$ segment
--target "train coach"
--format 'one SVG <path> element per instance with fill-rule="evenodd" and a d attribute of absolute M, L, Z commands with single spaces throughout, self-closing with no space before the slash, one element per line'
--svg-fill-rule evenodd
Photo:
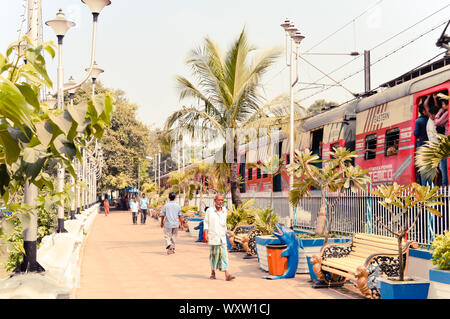
<path fill-rule="evenodd" d="M 438 61 L 407 73 L 380 86 L 382 90 L 369 96 L 362 97 L 303 120 L 301 124 L 296 126 L 296 141 L 295 148 L 300 150 L 308 148 L 323 160 L 328 160 L 332 149 L 340 146 L 357 152 L 356 164 L 368 169 L 373 184 L 391 184 L 395 181 L 401 184 L 406 184 L 417 181 L 417 173 L 414 163 L 416 148 L 416 139 L 414 134 L 415 122 L 418 116 L 418 105 L 430 95 L 441 93 L 448 95 L 450 88 L 450 57 L 446 57 Z M 255 162 L 256 157 L 252 153 L 257 152 L 261 153 L 261 147 L 257 151 L 251 148 L 241 146 L 239 150 L 240 161 L 239 174 L 246 183 L 241 188 L 241 192 L 253 191 L 258 192 L 270 191 L 271 181 L 273 177 L 273 192 L 288 191 L 289 187 L 285 165 L 289 163 L 289 144 L 288 137 L 283 135 L 278 139 L 269 139 L 273 145 L 262 148 L 272 150 L 271 154 L 276 153 L 283 158 L 285 164 L 281 170 L 281 174 L 274 177 L 265 175 L 256 169 L 248 168 L 248 163 Z M 257 145 L 263 145 L 268 142 L 253 143 L 253 148 Z M 450 164 L 447 169 L 450 175 Z"/>
<path fill-rule="evenodd" d="M 355 163 L 362 167 L 370 169 L 370 174 L 373 184 L 391 184 L 395 181 L 402 185 L 417 181 L 417 174 L 414 162 L 416 147 L 416 139 L 414 134 L 415 122 L 418 117 L 418 105 L 430 95 L 438 93 L 448 94 L 450 87 L 450 64 L 433 70 L 429 69 L 425 74 L 408 74 L 384 85 L 387 89 L 379 93 L 360 100 L 356 107 L 356 149 L 358 156 Z M 415 78 L 407 80 L 410 76 Z"/>

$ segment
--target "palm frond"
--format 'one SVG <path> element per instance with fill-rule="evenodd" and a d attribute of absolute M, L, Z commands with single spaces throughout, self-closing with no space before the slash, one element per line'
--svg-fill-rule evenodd
<path fill-rule="evenodd" d="M 437 142 L 428 141 L 423 145 L 416 151 L 415 163 L 418 168 L 419 166 L 419 173 L 423 175 L 426 179 L 431 180 L 435 178 L 439 164 L 442 159 L 450 157 L 450 135 L 446 136 L 438 134 L 439 141 Z"/>

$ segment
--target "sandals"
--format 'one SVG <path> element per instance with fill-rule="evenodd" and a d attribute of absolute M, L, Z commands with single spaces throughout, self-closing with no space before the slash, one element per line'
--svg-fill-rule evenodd
<path fill-rule="evenodd" d="M 211 279 L 216 279 L 216 276 L 215 275 L 211 275 L 210 278 Z"/>
<path fill-rule="evenodd" d="M 226 281 L 230 281 L 236 278 L 235 276 L 229 275 L 231 276 L 226 277 Z"/>

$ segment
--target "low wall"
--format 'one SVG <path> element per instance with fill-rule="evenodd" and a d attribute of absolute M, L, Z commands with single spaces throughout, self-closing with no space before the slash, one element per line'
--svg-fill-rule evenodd
<path fill-rule="evenodd" d="M 37 251 L 37 260 L 41 266 L 46 270 L 42 273 L 37 273 L 15 274 L 11 277 L 0 281 L 0 299 L 61 299 L 70 298 L 75 288 L 79 288 L 80 278 L 80 252 L 83 241 L 99 211 L 100 204 L 95 204 L 90 208 L 83 211 L 79 214 L 75 214 L 76 220 L 66 220 L 64 224 L 67 233 L 54 233 L 43 238 L 40 247 Z"/>

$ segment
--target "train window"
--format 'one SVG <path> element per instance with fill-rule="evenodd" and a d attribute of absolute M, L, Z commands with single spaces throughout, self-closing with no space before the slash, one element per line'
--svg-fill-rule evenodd
<path fill-rule="evenodd" d="M 265 172 L 263 172 L 263 178 L 269 177 L 267 176 L 269 175 Z"/>
<path fill-rule="evenodd" d="M 255 178 L 260 179 L 261 177 L 261 169 L 259 168 L 257 168 L 257 177 Z"/>
<path fill-rule="evenodd" d="M 376 156 L 376 151 L 377 135 L 375 134 L 369 134 L 371 135 L 367 135 L 365 139 L 365 153 L 364 157 L 366 161 L 367 160 L 374 159 Z"/>
<path fill-rule="evenodd" d="M 391 156 L 396 155 L 398 154 L 399 140 L 399 128 L 393 128 L 395 129 L 388 130 L 386 131 L 385 144 L 385 156 Z"/>
<path fill-rule="evenodd" d="M 252 174 L 253 170 L 254 169 L 250 168 L 248 170 L 248 180 L 252 180 Z"/>

